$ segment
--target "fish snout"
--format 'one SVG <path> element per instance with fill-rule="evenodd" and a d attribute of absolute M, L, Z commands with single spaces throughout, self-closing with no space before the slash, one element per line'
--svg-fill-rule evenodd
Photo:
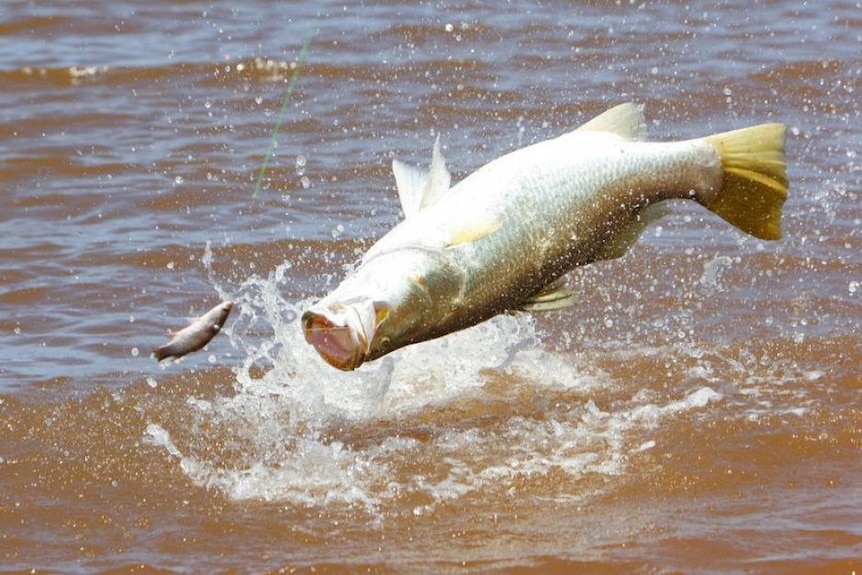
<path fill-rule="evenodd" d="M 311 344 L 324 360 L 332 366 L 344 371 L 352 371 L 359 367 L 363 362 L 369 347 L 369 342 L 360 324 L 355 321 L 351 321 L 357 313 L 349 308 L 345 313 L 333 313 L 327 310 L 310 310 L 305 312 L 302 317 L 303 330 L 306 341 Z"/>
<path fill-rule="evenodd" d="M 230 313 L 234 306 L 234 304 L 231 300 L 227 300 L 216 306 L 217 314 L 211 328 L 217 331 L 220 330 L 225 323 Z"/>

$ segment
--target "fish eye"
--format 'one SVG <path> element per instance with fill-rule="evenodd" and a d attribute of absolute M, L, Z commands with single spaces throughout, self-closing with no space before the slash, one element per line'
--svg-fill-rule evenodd
<path fill-rule="evenodd" d="M 380 340 L 379 346 L 381 351 L 385 351 L 389 349 L 391 343 L 391 339 L 387 336 L 383 336 Z"/>

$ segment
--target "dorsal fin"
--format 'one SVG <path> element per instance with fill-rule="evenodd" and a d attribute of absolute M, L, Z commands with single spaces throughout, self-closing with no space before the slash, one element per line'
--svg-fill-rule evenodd
<path fill-rule="evenodd" d="M 599 131 L 612 133 L 629 140 L 642 140 L 645 134 L 646 125 L 643 113 L 643 106 L 629 102 L 618 105 L 610 109 L 577 128 L 576 131 Z"/>
<path fill-rule="evenodd" d="M 431 164 L 428 171 L 394 160 L 392 166 L 400 201 L 406 218 L 437 202 L 449 189 L 451 181 L 451 176 L 446 167 L 444 158 L 440 148 L 439 134 L 433 147 Z"/>

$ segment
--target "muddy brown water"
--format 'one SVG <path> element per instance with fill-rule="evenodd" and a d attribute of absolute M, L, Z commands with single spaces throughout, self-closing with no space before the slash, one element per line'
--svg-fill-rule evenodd
<path fill-rule="evenodd" d="M 662 3 L 312 3 L 80 2 L 56 4 L 8 2 L 0 10 L 0 230 L 0 571 L 7 573 L 251 573 L 309 571 L 328 573 L 858 573 L 862 556 L 862 414 L 860 408 L 862 257 L 859 144 L 862 13 L 858 3 L 733 2 L 685 7 Z M 683 139 L 772 120 L 787 123 L 790 191 L 781 242 L 749 239 L 698 207 L 681 202 L 622 259 L 574 271 L 570 279 L 581 300 L 573 310 L 537 316 L 507 315 L 443 339 L 407 348 L 349 375 L 332 370 L 305 345 L 296 320 L 306 305 L 333 287 L 366 248 L 400 219 L 390 159 L 425 164 L 437 133 L 456 180 L 507 151 L 566 131 L 614 104 L 630 100 L 645 103 L 651 139 Z M 225 329 L 204 351 L 160 368 L 148 353 L 172 329 L 228 296 L 238 304 Z M 303 41 L 311 40 L 257 199 L 254 188 Z"/>

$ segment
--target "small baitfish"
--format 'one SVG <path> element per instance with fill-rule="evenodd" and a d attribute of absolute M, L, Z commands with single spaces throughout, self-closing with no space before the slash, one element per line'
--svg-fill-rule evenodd
<path fill-rule="evenodd" d="M 490 162 L 453 187 L 437 139 L 428 172 L 394 161 L 393 168 L 405 219 L 370 248 L 357 267 L 334 291 L 308 309 L 301 318 L 305 339 L 334 367 L 348 371 L 404 346 L 434 338 L 474 325 L 506 310 L 553 310 L 573 305 L 575 297 L 566 289 L 563 276 L 575 267 L 623 256 L 648 224 L 665 214 L 665 199 L 692 199 L 744 232 L 767 241 L 780 238 L 781 210 L 789 189 L 784 160 L 785 125 L 765 124 L 697 139 L 677 142 L 643 142 L 645 123 L 641 106 L 628 103 L 615 107 L 567 134 L 520 149 Z"/>
<path fill-rule="evenodd" d="M 189 325 L 177 332 L 168 332 L 170 339 L 167 343 L 155 348 L 152 354 L 159 362 L 168 357 L 179 358 L 189 353 L 200 350 L 210 342 L 223 326 L 233 306 L 233 301 L 227 300 L 217 305 L 201 317 L 191 319 Z"/>

